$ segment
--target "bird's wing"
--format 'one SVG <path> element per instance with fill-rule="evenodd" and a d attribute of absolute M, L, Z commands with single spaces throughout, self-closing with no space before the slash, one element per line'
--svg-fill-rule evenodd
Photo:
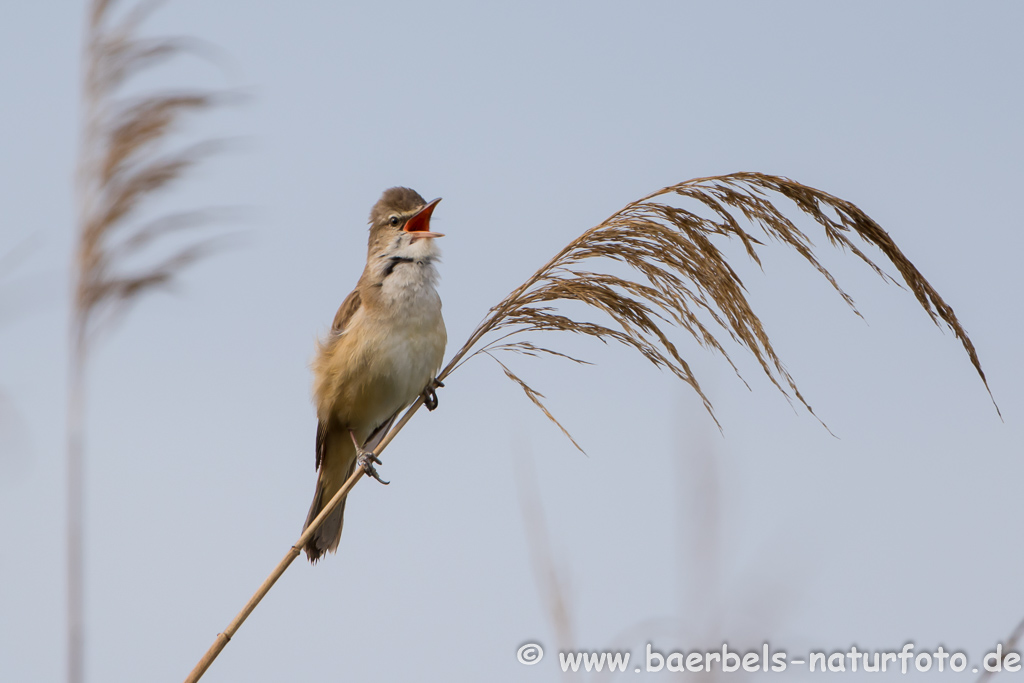
<path fill-rule="evenodd" d="M 363 447 L 367 450 L 373 452 L 388 432 L 396 420 L 401 410 L 394 413 L 390 418 L 376 428 L 367 438 Z"/>
<path fill-rule="evenodd" d="M 332 324 L 332 336 L 337 336 L 344 332 L 349 322 L 362 305 L 361 296 L 357 287 L 347 296 L 339 308 Z M 321 419 L 318 423 L 316 439 L 316 467 L 319 471 L 326 455 L 329 426 L 328 422 Z"/>
<path fill-rule="evenodd" d="M 316 469 L 318 472 L 324 457 L 328 427 L 327 421 L 319 420 L 316 436 L 316 442 L 315 461 Z"/>
<path fill-rule="evenodd" d="M 332 333 L 339 334 L 343 332 L 352 316 L 358 311 L 362 304 L 361 296 L 357 287 L 348 295 L 339 308 L 334 319 L 332 326 Z"/>

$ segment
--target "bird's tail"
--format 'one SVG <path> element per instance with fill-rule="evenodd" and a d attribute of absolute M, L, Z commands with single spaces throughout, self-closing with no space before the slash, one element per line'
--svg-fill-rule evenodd
<path fill-rule="evenodd" d="M 355 449 L 346 430 L 328 430 L 323 427 L 323 432 L 317 436 L 324 440 L 318 444 L 318 475 L 315 493 L 303 530 L 305 530 L 329 502 L 353 472 L 356 464 L 356 456 Z M 345 502 L 344 498 L 340 504 L 324 521 L 305 545 L 304 550 L 309 560 L 314 563 L 328 551 L 336 552 L 342 532 Z"/>

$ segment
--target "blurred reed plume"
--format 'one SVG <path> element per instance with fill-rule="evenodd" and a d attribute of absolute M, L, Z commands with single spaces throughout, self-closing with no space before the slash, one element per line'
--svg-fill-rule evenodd
<path fill-rule="evenodd" d="M 855 254 L 880 276 L 896 284 L 857 243 L 872 245 L 894 266 L 934 323 L 947 325 L 961 342 L 987 390 L 988 386 L 973 345 L 955 314 L 882 228 L 852 203 L 783 177 L 757 173 L 737 173 L 696 179 L 666 187 L 632 203 L 576 238 L 493 308 L 441 372 L 439 382 L 475 355 L 488 354 L 564 434 L 572 438 L 542 403 L 542 396 L 496 357 L 502 351 L 535 356 L 547 354 L 580 363 L 585 362 L 521 336 L 549 332 L 568 332 L 623 345 L 636 351 L 656 366 L 667 369 L 694 389 L 713 418 L 713 407 L 666 331 L 672 326 L 682 327 L 703 347 L 719 353 L 738 371 L 722 341 L 727 338 L 750 352 L 776 388 L 790 400 L 795 399 L 814 414 L 776 353 L 761 322 L 746 297 L 744 285 L 715 242 L 716 238 L 738 240 L 752 261 L 760 265 L 759 250 L 766 245 L 741 225 L 738 215 L 770 239 L 791 247 L 821 274 L 856 313 L 853 301 L 815 256 L 812 241 L 772 202 L 776 197 L 787 199 L 824 229 L 828 241 Z M 216 639 L 185 680 L 197 682 L 316 531 L 365 473 L 359 467 L 324 507 L 224 631 Z M 574 318 L 555 307 L 556 302 L 584 304 L 610 319 L 612 325 Z M 420 396 L 373 449 L 378 457 L 424 402 Z M 627 266 L 636 276 L 629 278 L 600 270 L 601 262 Z M 706 216 L 669 202 L 687 200 L 698 202 Z M 559 607 L 561 637 L 570 637 L 564 606 Z"/>
<path fill-rule="evenodd" d="M 532 450 L 527 444 L 516 444 L 513 450 L 517 455 L 513 460 L 513 468 L 531 564 L 533 568 L 540 599 L 550 623 L 558 650 L 563 652 L 577 649 L 573 625 L 573 616 L 567 587 L 568 581 L 564 574 L 559 571 L 555 560 Z"/>
<path fill-rule="evenodd" d="M 87 9 L 82 72 L 82 118 L 76 182 L 77 224 L 70 330 L 69 396 L 67 421 L 68 511 L 68 681 L 78 683 L 83 680 L 83 434 L 85 395 L 85 368 L 95 335 L 144 294 L 169 283 L 182 269 L 206 255 L 214 244 L 209 238 L 191 242 L 164 257 L 159 251 L 162 241 L 184 230 L 206 226 L 215 215 L 208 211 L 174 213 L 151 220 L 138 217 L 143 204 L 188 172 L 199 161 L 219 147 L 208 142 L 168 151 L 167 142 L 185 113 L 206 110 L 222 100 L 219 94 L 192 90 L 134 95 L 125 92 L 132 78 L 193 48 L 195 43 L 181 39 L 140 37 L 141 24 L 160 3 L 145 0 L 114 16 L 112 0 L 94 0 Z"/>
<path fill-rule="evenodd" d="M 791 568 L 787 567 L 785 578 L 772 575 L 764 560 L 774 548 L 759 554 L 757 562 L 744 567 L 741 581 L 729 586 L 726 553 L 722 542 L 726 501 L 722 495 L 726 487 L 717 463 L 718 455 L 707 431 L 694 420 L 686 431 L 688 444 L 672 459 L 676 482 L 671 494 L 677 509 L 677 528 L 669 535 L 676 554 L 677 608 L 642 618 L 614 634 L 593 652 L 595 657 L 602 652 L 630 652 L 632 661 L 639 661 L 648 642 L 658 649 L 659 640 L 670 646 L 662 652 L 677 651 L 681 642 L 708 651 L 729 640 L 730 646 L 750 653 L 779 627 L 780 616 L 791 603 Z M 551 657 L 586 650 L 574 638 L 572 601 L 568 589 L 571 576 L 558 568 L 554 547 L 564 551 L 568 545 L 552 542 L 532 450 L 527 444 L 515 444 L 512 449 L 514 470 L 530 560 L 533 567 L 540 600 L 557 648 L 544 654 Z M 593 670 L 576 659 L 577 669 L 568 668 L 562 673 L 565 680 L 613 681 L 618 677 L 608 660 L 607 667 L 592 658 Z M 689 672 L 689 678 L 706 681 L 729 679 L 720 670 L 710 670 L 699 673 Z M 576 558 L 576 563 L 585 565 L 589 560 Z M 667 594 L 668 585 L 660 589 Z M 684 432 L 677 422 L 680 435 Z"/>
<path fill-rule="evenodd" d="M 791 247 L 821 274 L 858 316 L 853 300 L 816 258 L 812 241 L 772 201 L 772 194 L 789 200 L 822 227 L 830 244 L 851 251 L 881 277 L 896 283 L 853 240 L 873 245 L 895 268 L 935 324 L 945 323 L 959 339 L 987 389 L 988 385 L 974 346 L 951 308 L 875 221 L 850 202 L 783 177 L 754 172 L 695 179 L 664 188 L 632 203 L 578 237 L 494 308 L 441 374 L 441 380 L 458 365 L 479 353 L 563 354 L 518 337 L 525 334 L 560 330 L 632 347 L 657 367 L 665 368 L 692 387 L 714 418 L 710 401 L 667 333 L 666 325 L 680 326 L 703 347 L 721 354 L 739 374 L 722 340 L 728 338 L 751 353 L 778 391 L 813 412 L 773 348 L 764 327 L 748 301 L 743 284 L 715 242 L 716 237 L 739 240 L 748 256 L 760 266 L 758 250 L 766 244 L 743 227 L 734 214 L 740 215 L 769 239 Z M 607 315 L 615 326 L 570 318 L 552 306 L 553 302 L 578 301 Z M 584 266 L 604 260 L 626 264 L 638 277 L 629 279 Z M 541 402 L 542 395 L 501 364 L 504 371 L 550 419 L 558 423 Z M 698 201 L 710 218 L 669 202 L 681 199 Z M 489 333 L 499 337 L 469 353 Z"/>

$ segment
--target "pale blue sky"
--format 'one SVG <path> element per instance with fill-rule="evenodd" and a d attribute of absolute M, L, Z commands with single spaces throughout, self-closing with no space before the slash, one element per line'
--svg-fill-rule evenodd
<path fill-rule="evenodd" d="M 1006 421 L 1001 423 L 957 340 L 935 328 L 908 292 L 886 285 L 848 255 L 822 252 L 867 319 L 855 318 L 812 270 L 778 247 L 768 249 L 763 274 L 738 255 L 736 262 L 777 348 L 808 400 L 838 438 L 784 400 L 739 352 L 750 393 L 723 363 L 678 337 L 725 427 L 721 436 L 686 387 L 623 350 L 570 344 L 598 367 L 521 359 L 514 363 L 589 452 L 582 457 L 485 358 L 453 374 L 436 413 L 418 415 L 385 455 L 387 488 L 364 482 L 352 493 L 340 552 L 315 567 L 298 560 L 203 678 L 212 681 L 357 680 L 556 681 L 555 637 L 531 565 L 515 479 L 516 462 L 533 456 L 557 566 L 566 580 L 579 649 L 623 646 L 638 656 L 651 638 L 664 650 L 771 644 L 790 651 L 947 646 L 979 658 L 1024 616 L 1022 458 L 1021 267 L 1023 7 L 1018 3 L 342 3 L 173 0 L 146 25 L 149 33 L 197 35 L 222 49 L 224 66 L 186 59 L 156 75 L 159 83 L 232 88 L 252 93 L 249 102 L 192 122 L 186 137 L 242 136 L 245 144 L 208 164 L 161 202 L 176 209 L 218 203 L 249 207 L 240 246 L 189 271 L 172 293 L 145 298 L 99 348 L 90 367 L 87 455 L 87 680 L 93 681 L 181 680 L 299 534 L 315 481 L 309 363 L 315 343 L 363 268 L 366 213 L 384 188 L 400 184 L 444 200 L 434 214 L 444 253 L 441 290 L 452 353 L 489 308 L 575 235 L 647 192 L 692 177 L 747 170 L 782 174 L 853 201 L 877 219 L 957 312 L 975 343 Z M 65 344 L 82 8 L 75 2 L 8 3 L 0 23 L 0 159 L 1 255 L 29 240 L 29 254 L 0 283 L 0 355 L 5 437 L 0 449 L 0 681 L 59 681 L 63 678 Z M 551 658 L 525 669 L 514 656 L 527 640 L 545 644 Z M 711 498 L 720 506 L 716 528 L 698 511 Z"/>

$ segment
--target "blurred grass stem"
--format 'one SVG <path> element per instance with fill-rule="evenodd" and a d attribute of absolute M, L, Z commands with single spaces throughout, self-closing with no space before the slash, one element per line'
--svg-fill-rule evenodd
<path fill-rule="evenodd" d="M 169 234 L 207 224 L 212 216 L 194 210 L 140 223 L 137 216 L 146 201 L 186 174 L 194 165 L 216 148 L 210 144 L 186 147 L 183 151 L 164 152 L 163 145 L 186 112 L 201 111 L 217 103 L 213 94 L 193 91 L 126 96 L 122 90 L 126 82 L 149 68 L 182 54 L 189 46 L 186 40 L 163 38 L 143 38 L 138 35 L 141 23 L 162 3 L 143 0 L 112 17 L 113 0 L 93 0 L 89 3 L 83 42 L 81 99 L 82 113 L 75 183 L 77 210 L 69 332 L 69 379 L 67 405 L 67 682 L 83 683 L 85 658 L 84 561 L 86 372 L 92 344 L 98 334 L 144 295 L 169 283 L 186 267 L 210 252 L 211 240 L 194 241 L 152 264 L 132 267 L 135 258 Z"/>

